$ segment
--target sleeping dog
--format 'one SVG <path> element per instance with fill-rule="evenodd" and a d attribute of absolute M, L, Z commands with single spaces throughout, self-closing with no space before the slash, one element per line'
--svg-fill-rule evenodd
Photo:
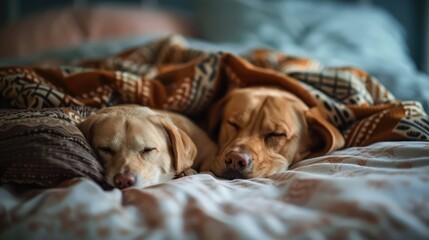
<path fill-rule="evenodd" d="M 121 189 L 129 187 L 143 187 L 156 184 L 170 180 L 179 175 L 186 175 L 194 173 L 191 168 L 204 169 L 214 156 L 217 149 L 216 145 L 210 140 L 206 133 L 184 116 L 166 111 L 156 111 L 145 107 L 134 105 L 121 105 L 102 109 L 78 125 L 80 129 L 101 161 L 104 168 L 106 181 L 111 185 Z"/>
<path fill-rule="evenodd" d="M 217 103 L 211 112 L 210 123 L 210 130 L 218 141 L 219 153 L 217 158 L 209 168 L 217 176 L 229 179 L 242 178 L 265 177 L 288 169 L 291 164 L 305 158 L 319 156 L 329 152 L 338 144 L 342 144 L 343 139 L 339 131 L 327 121 L 321 112 L 316 108 L 311 109 L 301 100 L 296 96 L 286 90 L 267 87 L 251 87 L 233 90 Z"/>

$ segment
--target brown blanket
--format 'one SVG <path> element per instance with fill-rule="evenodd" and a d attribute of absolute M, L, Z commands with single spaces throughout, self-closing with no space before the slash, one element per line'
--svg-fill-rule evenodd
<path fill-rule="evenodd" d="M 361 70 L 349 67 L 327 68 L 312 60 L 288 56 L 282 53 L 265 50 L 256 50 L 247 56 L 237 56 L 229 53 L 217 52 L 217 53 L 188 49 L 185 40 L 178 35 L 132 49 L 106 59 L 83 62 L 77 66 L 62 66 L 57 68 L 25 67 L 0 67 L 0 83 L 1 103 L 3 107 L 22 108 L 36 108 L 78 106 L 104 107 L 121 103 L 133 103 L 180 112 L 190 116 L 194 116 L 206 113 L 210 106 L 230 88 L 257 85 L 276 85 L 294 93 L 311 107 L 323 108 L 327 117 L 342 133 L 345 140 L 345 146 L 361 146 L 380 141 L 401 140 L 420 140 L 427 141 L 429 137 L 429 119 L 418 102 L 400 102 L 373 77 Z"/>

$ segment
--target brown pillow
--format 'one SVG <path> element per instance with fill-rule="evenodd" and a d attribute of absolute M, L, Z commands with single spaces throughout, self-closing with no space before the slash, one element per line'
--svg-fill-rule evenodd
<path fill-rule="evenodd" d="M 81 115 L 87 115 L 93 110 L 85 107 L 78 107 L 76 108 L 63 108 L 34 110 L 0 109 L 0 184 L 11 183 L 15 184 L 32 185 L 42 187 L 51 187 L 55 186 L 65 179 L 76 177 L 88 177 L 103 185 L 102 168 L 91 148 L 80 131 L 75 125 Z"/>
<path fill-rule="evenodd" d="M 115 39 L 154 34 L 179 34 L 187 36 L 192 35 L 193 30 L 189 21 L 184 18 L 165 11 L 150 9 L 123 7 L 103 6 L 98 7 L 76 8 L 70 8 L 46 11 L 9 24 L 0 30 L 0 39 L 2 39 L 0 46 L 0 57 L 19 57 L 30 56 L 45 51 L 75 46 L 84 42 L 94 42 L 109 39 Z"/>

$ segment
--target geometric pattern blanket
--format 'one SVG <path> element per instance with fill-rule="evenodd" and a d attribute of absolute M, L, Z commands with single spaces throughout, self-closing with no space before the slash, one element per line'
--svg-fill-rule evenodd
<path fill-rule="evenodd" d="M 123 52 L 117 55 L 103 59 L 83 61 L 73 66 L 45 67 L 28 66 L 0 67 L 0 82 L 1 106 L 9 108 L 43 108 L 81 106 L 87 106 L 99 108 L 122 103 L 132 103 L 179 112 L 192 117 L 204 115 L 212 104 L 232 88 L 260 85 L 275 85 L 293 93 L 303 100 L 311 108 L 316 107 L 322 109 L 330 122 L 340 130 L 345 141 L 344 145 L 336 148 L 366 145 L 381 141 L 406 140 L 429 141 L 429 119 L 419 102 L 400 102 L 374 77 L 359 69 L 351 67 L 325 67 L 314 60 L 289 56 L 279 52 L 257 49 L 247 55 L 239 56 L 225 52 L 211 52 L 187 48 L 185 39 L 180 36 L 171 36 Z"/>

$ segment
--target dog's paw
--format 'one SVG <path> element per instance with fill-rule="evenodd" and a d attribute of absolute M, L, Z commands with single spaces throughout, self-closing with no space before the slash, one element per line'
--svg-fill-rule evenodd
<path fill-rule="evenodd" d="M 176 174 L 176 178 L 180 178 L 182 177 L 194 175 L 198 174 L 198 172 L 191 168 L 189 169 L 188 169 L 182 172 L 177 175 Z"/>
<path fill-rule="evenodd" d="M 214 177 L 216 177 L 213 172 L 209 171 L 203 171 L 199 173 L 202 174 L 206 174 L 210 175 Z"/>
<path fill-rule="evenodd" d="M 188 169 L 183 172 L 184 176 L 187 176 L 194 175 L 198 174 L 198 172 L 191 168 L 189 169 Z"/>

